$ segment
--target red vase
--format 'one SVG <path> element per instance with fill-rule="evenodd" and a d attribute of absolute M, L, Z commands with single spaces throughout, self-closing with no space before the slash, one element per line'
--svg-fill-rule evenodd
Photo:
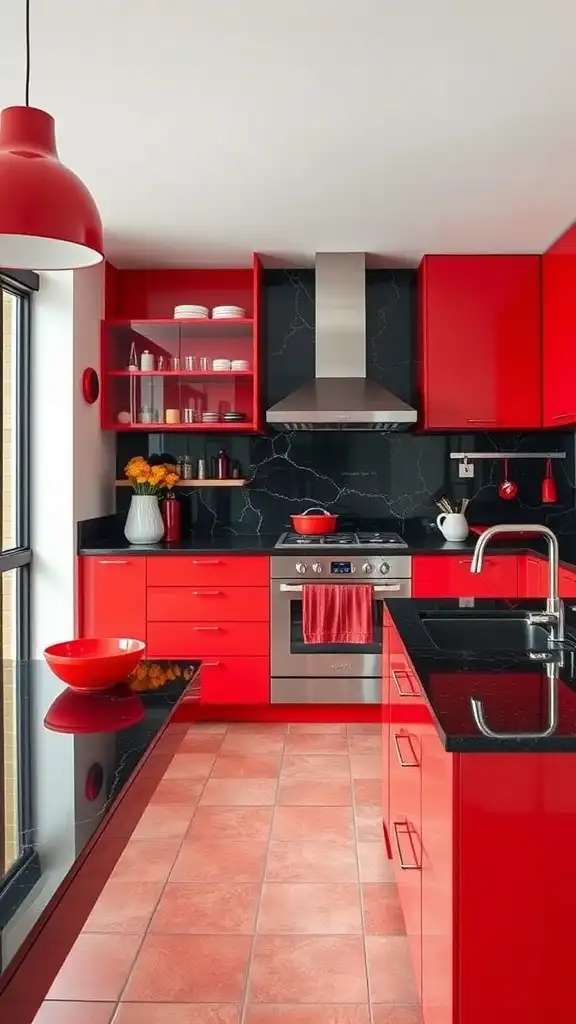
<path fill-rule="evenodd" d="M 171 492 L 166 499 L 161 502 L 161 513 L 165 529 L 163 541 L 167 542 L 173 542 L 181 540 L 181 503 Z"/>

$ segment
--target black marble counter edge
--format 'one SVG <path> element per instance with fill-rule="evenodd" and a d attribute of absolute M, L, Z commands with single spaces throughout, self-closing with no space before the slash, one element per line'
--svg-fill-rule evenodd
<path fill-rule="evenodd" d="M 576 753 L 576 734 L 559 734 L 548 737 L 491 738 L 480 734 L 447 732 L 426 689 L 424 663 L 435 654 L 441 654 L 444 669 L 452 654 L 453 663 L 449 669 L 454 671 L 466 663 L 467 659 L 474 656 L 474 652 L 451 652 L 447 650 L 439 652 L 425 632 L 419 617 L 424 602 L 413 600 L 408 602 L 395 599 L 386 602 L 389 612 L 420 679 L 424 695 L 435 727 L 445 749 L 453 753 Z M 567 629 L 576 636 L 576 615 L 568 608 Z M 488 664 L 491 652 L 485 650 L 480 653 L 483 661 Z M 527 604 L 534 609 L 541 606 L 541 602 L 531 600 Z M 503 654 L 500 650 L 491 653 L 496 660 Z M 559 686 L 564 685 L 561 670 Z M 477 605 L 481 606 L 484 602 L 479 601 Z M 497 604 L 509 604 L 503 601 Z"/>

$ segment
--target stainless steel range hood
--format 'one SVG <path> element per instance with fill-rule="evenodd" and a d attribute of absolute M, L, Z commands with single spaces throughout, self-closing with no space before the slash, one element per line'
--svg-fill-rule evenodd
<path fill-rule="evenodd" d="M 406 429 L 416 422 L 417 414 L 415 410 L 377 383 L 366 378 L 365 253 L 322 253 L 316 255 L 316 283 L 315 378 L 270 408 L 266 414 L 266 420 L 280 429 L 291 430 L 317 429 L 332 430 L 344 429 L 389 431 Z"/>

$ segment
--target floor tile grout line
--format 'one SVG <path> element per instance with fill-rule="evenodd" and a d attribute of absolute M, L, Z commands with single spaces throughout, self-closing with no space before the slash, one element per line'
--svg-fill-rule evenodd
<path fill-rule="evenodd" d="M 248 1007 L 250 988 L 250 978 L 255 956 L 255 952 L 258 935 L 258 928 L 269 856 L 273 832 L 276 807 L 277 807 L 280 788 L 280 782 L 286 747 L 286 738 L 289 733 L 289 723 L 286 729 L 279 762 L 276 789 L 269 829 L 268 837 L 262 871 L 261 884 L 254 922 L 254 932 L 246 969 L 244 993 L 240 1005 L 239 1024 L 244 1024 Z"/>
<path fill-rule="evenodd" d="M 354 844 L 357 862 L 359 885 L 359 891 L 363 949 L 367 991 L 368 1009 L 370 1024 L 374 1024 L 371 986 L 366 937 L 366 922 L 363 897 L 363 882 L 360 857 L 356 810 L 356 796 L 352 776 L 352 762 L 350 761 L 353 817 L 354 827 Z"/>

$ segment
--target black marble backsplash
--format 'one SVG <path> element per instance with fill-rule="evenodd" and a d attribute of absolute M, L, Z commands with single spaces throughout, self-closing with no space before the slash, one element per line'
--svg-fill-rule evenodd
<path fill-rule="evenodd" d="M 130 455 L 168 451 L 177 456 L 210 457 L 223 447 L 238 461 L 250 485 L 242 489 L 201 489 L 185 499 L 190 505 L 187 518 L 202 530 L 278 534 L 287 525 L 289 514 L 317 505 L 351 518 L 402 522 L 406 518 L 432 518 L 438 513 L 433 498 L 444 492 L 454 497 L 471 497 L 468 520 L 478 522 L 545 520 L 559 532 L 576 532 L 575 499 L 575 449 L 573 432 L 424 435 L 415 433 L 268 431 L 263 435 L 117 434 L 118 476 Z M 265 273 L 263 329 L 264 385 L 262 398 L 264 410 L 314 375 L 314 272 L 306 271 L 269 271 Z M 418 405 L 416 272 L 372 270 L 367 272 L 367 373 L 406 401 Z M 506 502 L 498 498 L 497 489 L 503 473 L 502 462 L 477 462 L 474 480 L 459 481 L 457 463 L 449 460 L 450 451 L 558 451 L 566 454 L 566 459 L 552 463 L 560 501 L 555 505 L 541 506 L 541 483 L 545 467 L 544 460 L 511 461 L 510 474 L 519 486 L 518 499 Z M 118 510 L 128 507 L 130 492 L 118 489 Z"/>

